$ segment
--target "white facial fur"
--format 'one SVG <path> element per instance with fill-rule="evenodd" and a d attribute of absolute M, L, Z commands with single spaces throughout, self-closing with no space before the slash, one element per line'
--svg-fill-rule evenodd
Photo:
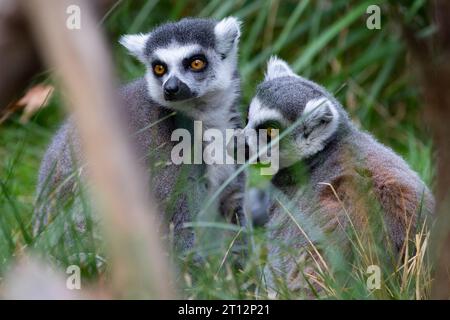
<path fill-rule="evenodd" d="M 290 124 L 288 120 L 286 120 L 280 112 L 274 109 L 266 107 L 261 103 L 256 96 L 252 101 L 249 108 L 248 119 L 248 123 L 244 129 L 243 134 L 247 137 L 247 141 L 249 149 L 251 154 L 257 154 L 257 136 L 250 134 L 245 130 L 253 130 L 261 124 L 267 121 L 271 120 L 275 120 L 280 122 L 283 126 L 288 127 Z M 290 166 L 298 160 L 290 151 L 291 149 L 286 142 L 279 150 L 279 168 Z"/>
<path fill-rule="evenodd" d="M 154 57 L 166 63 L 168 71 L 162 78 L 162 85 L 159 79 L 156 78 L 151 69 L 151 65 L 147 60 L 146 64 L 148 70 L 145 76 L 148 84 L 148 91 L 153 100 L 164 106 L 171 107 L 176 107 L 177 102 L 165 101 L 162 87 L 170 77 L 175 76 L 183 82 L 189 84 L 190 81 L 187 80 L 180 71 L 181 63 L 183 59 L 191 56 L 200 50 L 200 46 L 196 45 L 189 45 L 181 46 L 173 42 L 169 47 L 157 49 L 153 54 Z M 187 104 L 183 100 L 182 103 Z"/>
<path fill-rule="evenodd" d="M 279 167 L 282 168 L 290 166 L 300 160 L 310 157 L 323 149 L 327 140 L 336 132 L 339 121 L 339 114 L 332 102 L 323 97 L 311 100 L 307 103 L 303 112 L 303 117 L 298 126 L 292 133 L 281 140 L 279 154 Z M 285 119 L 281 113 L 274 109 L 266 107 L 260 102 L 258 98 L 254 98 L 250 104 L 249 113 L 249 120 L 247 125 L 244 130 L 254 129 L 259 125 L 270 120 L 274 120 L 278 121 L 286 128 L 293 124 L 289 120 Z M 253 154 L 256 153 L 257 140 L 255 136 L 248 135 L 248 144 Z M 308 136 L 303 136 L 305 132 Z"/>
<path fill-rule="evenodd" d="M 166 107 L 183 112 L 194 119 L 204 121 L 206 126 L 216 127 L 218 126 L 211 123 L 221 121 L 229 117 L 229 107 L 236 100 L 239 90 L 239 81 L 234 78 L 235 65 L 231 57 L 222 60 L 218 56 L 216 52 L 210 49 L 201 51 L 206 55 L 209 64 L 214 70 L 214 78 L 210 78 L 206 81 L 198 82 L 191 78 L 189 74 L 180 72 L 182 62 L 184 58 L 191 56 L 201 48 L 197 45 L 180 46 L 172 43 L 171 47 L 158 49 L 154 52 L 154 56 L 167 64 L 168 72 L 162 79 L 162 85 L 159 79 L 154 76 L 150 66 L 148 67 L 149 71 L 145 76 L 148 83 L 148 87 L 149 93 L 153 100 Z M 197 94 L 196 98 L 180 101 L 169 101 L 165 100 L 162 87 L 171 76 L 175 76 L 190 87 Z M 208 109 L 198 108 L 200 107 L 205 107 Z"/>
<path fill-rule="evenodd" d="M 243 132 L 248 138 L 247 142 L 252 154 L 256 154 L 257 150 L 257 137 L 253 135 L 246 134 L 246 130 L 254 130 L 259 125 L 269 120 L 276 120 L 286 125 L 288 124 L 285 120 L 281 113 L 280 114 L 277 110 L 268 108 L 262 105 L 258 98 L 255 97 L 252 101 L 249 108 L 248 118 L 248 122 Z"/>
<path fill-rule="evenodd" d="M 287 122 L 279 111 L 263 106 L 256 96 L 252 101 L 249 108 L 248 119 L 248 123 L 247 127 L 253 128 L 257 125 L 268 120 L 276 120 L 282 123 L 287 124 Z"/>
<path fill-rule="evenodd" d="M 197 120 L 204 120 L 207 126 L 212 121 L 216 122 L 223 119 L 222 115 L 229 111 L 230 105 L 234 102 L 239 91 L 239 80 L 234 77 L 237 67 L 237 60 L 238 42 L 240 34 L 240 23 L 234 16 L 223 19 L 216 24 L 214 31 L 216 38 L 216 50 L 208 49 L 196 44 L 182 45 L 173 41 L 169 46 L 156 49 L 150 57 L 144 57 L 144 51 L 146 42 L 151 34 L 128 35 L 121 38 L 120 43 L 126 47 L 130 52 L 146 65 L 147 71 L 145 77 L 148 83 L 149 95 L 158 103 L 171 109 L 180 111 Z M 177 101 L 167 101 L 164 97 L 163 85 L 169 78 L 174 75 L 196 93 L 196 97 L 187 100 Z M 182 71 L 182 60 L 200 52 L 208 59 L 208 75 L 204 80 L 200 80 L 191 74 Z M 150 60 L 156 58 L 167 64 L 168 72 L 161 78 L 157 78 L 153 73 Z"/>

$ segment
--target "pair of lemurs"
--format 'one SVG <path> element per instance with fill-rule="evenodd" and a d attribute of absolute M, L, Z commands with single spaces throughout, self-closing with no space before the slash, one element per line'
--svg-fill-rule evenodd
<path fill-rule="evenodd" d="M 294 206 L 299 213 L 295 217 L 310 220 L 326 234 L 336 235 L 331 241 L 341 241 L 351 218 L 356 229 L 362 230 L 369 219 L 361 196 L 362 184 L 367 184 L 374 199 L 380 204 L 391 245 L 400 253 L 408 233 L 415 227 L 419 210 L 430 214 L 433 207 L 433 197 L 422 181 L 399 156 L 353 125 L 337 100 L 322 87 L 293 73 L 287 64 L 280 59 L 272 58 L 269 62 L 265 78 L 250 105 L 248 125 L 243 130 L 276 128 L 282 131 L 294 127 L 280 142 L 280 170 L 273 176 L 272 183 Z M 192 220 L 193 208 L 199 208 L 204 199 L 204 191 L 195 189 L 203 170 L 195 166 L 167 164 L 174 142 L 170 140 L 173 129 L 199 119 L 206 128 L 228 129 L 241 127 L 240 117 L 237 111 L 240 93 L 240 82 L 237 62 L 240 22 L 231 16 L 220 21 L 205 19 L 184 19 L 178 22 L 165 24 L 146 34 L 124 36 L 120 42 L 147 67 L 145 77 L 123 87 L 120 91 L 124 109 L 123 113 L 131 132 L 137 132 L 133 137 L 134 144 L 145 165 L 164 164 L 151 171 L 152 189 L 163 216 L 169 216 L 175 228 L 175 235 L 181 248 L 191 248 L 195 239 L 192 232 L 182 226 Z M 304 277 L 318 253 L 309 248 L 316 242 L 298 228 L 298 222 L 293 221 L 283 205 L 274 200 L 270 206 L 267 226 L 270 230 L 269 255 L 271 263 L 265 272 L 270 285 L 277 278 L 285 278 L 292 290 L 307 288 Z M 56 195 L 62 199 L 72 192 L 73 184 L 64 180 L 73 172 L 74 160 L 83 161 L 73 123 L 69 120 L 58 132 L 44 158 L 40 172 L 38 194 L 44 194 L 62 182 L 66 182 Z M 240 175 L 221 192 L 219 201 L 220 211 L 226 216 L 236 216 L 238 222 L 245 223 L 243 213 L 244 177 Z M 217 189 L 236 169 L 236 165 L 206 165 L 206 171 L 208 194 Z M 43 204 L 36 213 L 35 231 L 39 232 L 48 222 L 54 209 L 51 204 Z M 173 195 L 179 176 L 187 177 L 189 192 Z M 282 242 L 299 251 L 295 257 L 283 256 L 275 242 Z M 302 180 L 291 172 L 299 166 L 308 175 Z M 256 141 L 248 141 L 248 148 L 255 148 Z"/>

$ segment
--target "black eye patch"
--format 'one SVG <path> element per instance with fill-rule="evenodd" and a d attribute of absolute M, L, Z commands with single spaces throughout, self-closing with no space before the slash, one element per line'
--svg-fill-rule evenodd
<path fill-rule="evenodd" d="M 255 128 L 256 130 L 272 128 L 273 129 L 277 129 L 281 131 L 282 130 L 282 126 L 280 122 L 275 120 L 269 120 L 260 124 Z"/>
<path fill-rule="evenodd" d="M 151 63 L 152 67 L 153 67 L 157 65 L 161 65 L 165 67 L 166 69 L 167 67 L 166 63 L 165 63 L 162 61 L 158 59 L 156 59 Z"/>
<path fill-rule="evenodd" d="M 204 67 L 199 71 L 204 71 L 206 68 L 208 64 L 208 61 L 206 57 L 203 53 L 197 53 L 187 58 L 183 59 L 182 63 L 185 69 L 191 69 L 191 66 L 194 61 L 199 60 L 203 62 L 204 63 Z"/>

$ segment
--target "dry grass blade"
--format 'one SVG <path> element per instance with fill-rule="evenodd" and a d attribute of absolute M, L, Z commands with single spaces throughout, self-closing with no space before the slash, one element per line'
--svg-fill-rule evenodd
<path fill-rule="evenodd" d="M 243 229 L 241 228 L 237 233 L 230 243 L 229 247 L 228 247 L 217 271 L 215 275 L 217 277 L 227 258 L 236 240 L 237 240 L 241 233 Z"/>
<path fill-rule="evenodd" d="M 315 245 L 310 239 L 309 237 L 303 229 L 289 210 L 278 198 L 277 201 L 285 211 L 289 217 L 294 223 L 299 230 L 306 239 L 316 255 L 320 261 L 320 264 L 316 259 L 310 252 L 311 257 L 315 262 L 320 271 L 322 272 L 321 264 L 324 267 L 328 273 L 332 276 L 330 269 Z"/>

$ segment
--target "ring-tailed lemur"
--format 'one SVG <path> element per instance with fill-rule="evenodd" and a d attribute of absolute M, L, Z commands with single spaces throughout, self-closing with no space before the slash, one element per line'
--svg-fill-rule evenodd
<path fill-rule="evenodd" d="M 172 221 L 175 226 L 175 236 L 184 248 L 192 246 L 193 237 L 192 232 L 183 228 L 183 223 L 190 220 L 192 209 L 188 208 L 188 198 L 193 198 L 194 207 L 198 210 L 204 200 L 204 190 L 198 190 L 199 166 L 175 165 L 170 160 L 171 149 L 175 144 L 171 139 L 171 133 L 181 125 L 187 125 L 181 114 L 190 120 L 201 120 L 206 128 L 236 128 L 240 126 L 240 117 L 237 111 L 240 93 L 240 83 L 237 66 L 238 43 L 240 35 L 240 23 L 234 16 L 219 20 L 188 18 L 172 23 L 163 24 L 147 34 L 127 35 L 121 38 L 120 43 L 124 46 L 146 66 L 146 76 L 123 87 L 120 91 L 124 109 L 121 110 L 132 136 L 132 140 L 140 157 L 147 158 L 146 165 L 152 165 L 152 190 L 156 197 L 164 218 L 170 217 L 166 211 L 171 211 Z M 57 133 L 44 158 L 41 167 L 37 193 L 42 194 L 43 206 L 38 207 L 34 226 L 37 233 L 48 221 L 54 208 L 51 200 L 45 198 L 59 185 L 63 185 L 56 193 L 58 199 L 63 199 L 73 192 L 75 179 L 65 181 L 75 169 L 74 160 L 81 163 L 82 159 L 79 143 L 73 123 L 70 119 Z M 243 217 L 241 201 L 243 193 L 243 177 L 239 176 L 221 194 L 221 209 L 224 214 L 230 212 L 239 216 L 241 222 Z M 221 184 L 235 169 L 234 165 L 215 166 L 207 166 L 207 176 L 212 189 Z M 181 174 L 189 184 L 180 192 L 175 189 Z M 176 116 L 170 116 L 176 110 Z M 187 173 L 181 173 L 187 168 Z"/>
<path fill-rule="evenodd" d="M 402 251 L 405 238 L 414 233 L 419 214 L 426 216 L 433 211 L 434 199 L 424 182 L 412 171 L 404 160 L 387 147 L 379 143 L 370 135 L 358 129 L 353 125 L 344 109 L 334 97 L 322 87 L 295 74 L 284 61 L 274 57 L 269 61 L 265 79 L 258 87 L 249 109 L 249 121 L 244 130 L 278 128 L 281 133 L 293 124 L 298 125 L 279 141 L 279 159 L 280 169 L 272 179 L 272 184 L 293 206 L 277 200 L 273 202 L 269 210 L 269 221 L 267 226 L 270 231 L 269 265 L 265 270 L 269 285 L 273 285 L 274 277 L 285 280 L 290 289 L 311 292 L 305 277 L 310 273 L 309 283 L 314 285 L 314 272 L 321 245 L 314 237 L 314 231 L 307 237 L 292 219 L 294 215 L 300 224 L 311 224 L 325 234 L 336 246 L 344 251 L 348 248 L 347 229 L 351 220 L 358 233 L 365 235 L 367 223 L 371 218 L 370 207 L 378 203 L 383 222 L 387 228 L 387 244 L 398 255 Z M 294 255 L 281 254 L 283 245 L 294 249 Z M 255 148 L 257 141 L 248 141 L 248 148 Z M 331 246 L 331 242 L 325 242 L 326 246 Z M 314 244 L 319 250 L 315 252 Z"/>
<path fill-rule="evenodd" d="M 242 124 L 237 108 L 240 95 L 240 82 L 237 68 L 238 52 L 238 43 L 240 36 L 240 23 L 236 18 L 230 17 L 222 20 L 218 23 L 212 20 L 194 19 L 186 19 L 174 24 L 166 24 L 161 26 L 148 35 L 129 35 L 122 38 L 120 42 L 150 70 L 145 77 L 148 84 L 148 91 L 151 98 L 162 106 L 182 113 L 191 119 L 201 121 L 204 129 L 219 129 L 225 137 L 225 130 L 239 128 Z M 241 205 L 243 194 L 243 176 L 241 175 L 222 192 L 220 204 L 222 213 L 227 217 L 238 214 L 236 218 L 242 222 L 243 214 Z M 212 164 L 207 166 L 207 174 L 210 190 L 214 190 L 222 184 L 236 169 L 235 165 Z M 225 144 L 222 151 L 225 155 Z"/>

